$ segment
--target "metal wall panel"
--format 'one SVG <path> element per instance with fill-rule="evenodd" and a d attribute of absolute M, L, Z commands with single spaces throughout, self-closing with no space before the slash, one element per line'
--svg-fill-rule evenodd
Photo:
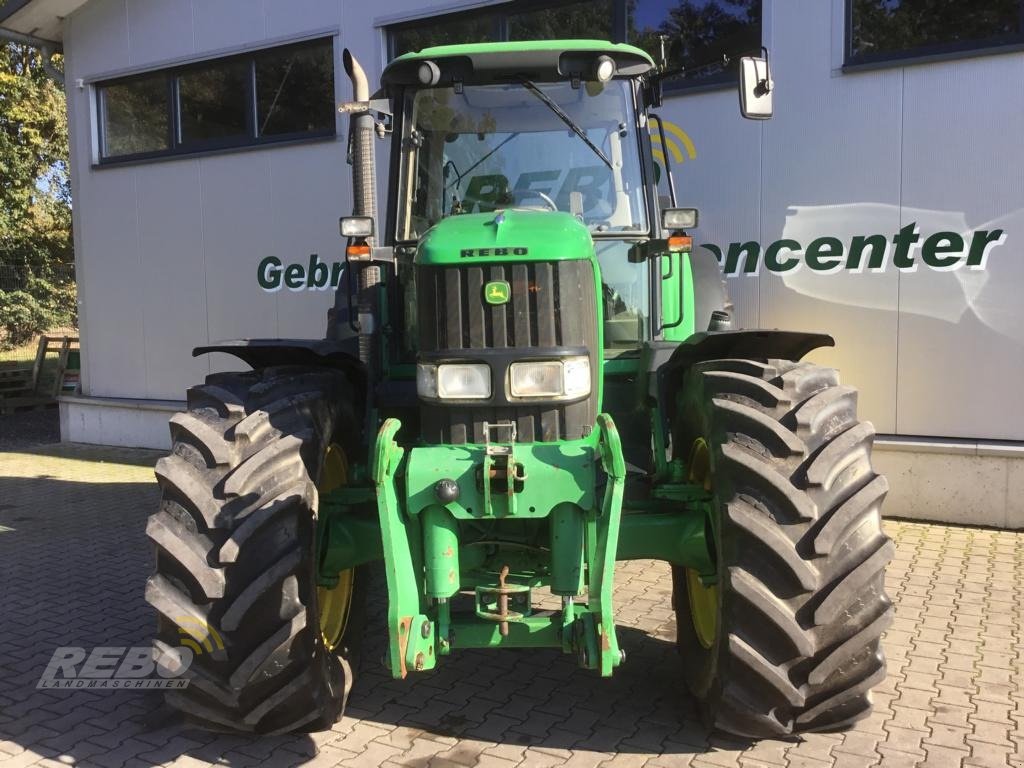
<path fill-rule="evenodd" d="M 206 276 L 203 243 L 203 212 L 198 195 L 193 194 L 199 183 L 199 160 L 155 164 L 142 172 L 136 169 L 136 205 L 139 233 L 137 248 L 140 262 L 140 284 L 145 295 L 142 311 L 142 325 L 145 341 L 144 355 L 146 379 L 145 397 L 157 399 L 180 399 L 189 386 L 201 382 L 210 369 L 208 360 L 191 358 L 191 349 L 207 340 L 207 305 Z"/>
<path fill-rule="evenodd" d="M 202 230 L 206 272 L 208 334 L 211 341 L 251 337 L 276 337 L 278 327 L 276 295 L 260 290 L 256 282 L 257 263 L 267 254 L 275 214 L 272 203 L 270 161 L 267 152 L 252 152 L 204 158 L 201 162 L 201 178 L 199 188 L 203 213 Z M 238 363 L 229 363 L 227 369 L 238 368 Z M 214 369 L 225 370 L 222 366 L 214 365 Z"/>
<path fill-rule="evenodd" d="M 285 2 L 266 0 L 266 14 L 267 36 L 271 38 L 293 35 L 307 35 L 310 31 L 338 25 L 341 12 L 342 0 L 289 0 Z"/>
<path fill-rule="evenodd" d="M 739 119 L 737 94 L 732 89 L 683 97 L 669 96 L 659 113 L 688 136 L 692 143 L 693 154 L 678 133 L 668 130 L 665 136 L 679 148 L 682 163 L 677 162 L 670 144 L 678 202 L 681 206 L 697 206 L 700 211 L 699 227 L 694 231 L 695 242 L 726 245 L 731 241 L 758 240 L 760 228 L 760 192 L 761 123 Z M 734 321 L 737 327 L 758 327 L 757 278 L 739 277 L 728 280 L 728 290 L 735 307 Z"/>
<path fill-rule="evenodd" d="M 266 17 L 264 0 L 193 0 L 192 7 L 196 52 L 214 51 L 245 46 L 266 38 Z"/>
<path fill-rule="evenodd" d="M 125 0 L 91 0 L 74 12 L 66 21 L 65 40 L 66 53 L 65 64 L 69 82 L 98 73 L 118 70 L 130 65 L 128 27 Z"/>
<path fill-rule="evenodd" d="M 776 83 L 775 116 L 764 128 L 761 246 L 789 237 L 805 247 L 818 236 L 830 235 L 846 242 L 865 227 L 889 235 L 898 221 L 899 183 L 899 125 L 901 72 L 889 70 L 866 76 L 832 77 L 831 9 L 829 3 L 805 1 L 773 4 L 772 47 L 773 76 Z M 839 368 L 844 380 L 861 388 L 860 413 L 884 433 L 895 430 L 896 315 L 899 277 L 895 272 L 818 275 L 804 265 L 782 276 L 763 269 L 759 279 L 762 327 L 826 331 L 836 338 L 837 348 L 817 352 L 812 360 Z"/>
<path fill-rule="evenodd" d="M 89 368 L 90 394 L 100 396 L 146 397 L 144 305 L 151 297 L 152 288 L 144 282 L 139 256 L 136 208 L 136 171 L 130 167 L 94 177 L 88 185 L 82 184 L 83 197 L 91 201 L 86 215 L 77 215 L 76 226 L 81 227 L 81 241 L 86 244 L 85 255 L 76 254 L 79 301 L 84 307 L 85 324 L 81 325 L 85 361 Z"/>
<path fill-rule="evenodd" d="M 130 50 L 130 64 L 135 65 L 188 56 L 195 52 L 193 28 L 192 0 L 126 0 Z"/>
<path fill-rule="evenodd" d="M 1017 294 L 1024 275 L 1017 238 L 1024 229 L 1024 175 L 1020 170 L 1019 136 L 1024 135 L 1024 53 L 843 74 L 843 0 L 765 0 L 765 42 L 772 48 L 776 116 L 769 124 L 741 120 L 734 89 L 670 96 L 661 113 L 686 133 L 695 148 L 676 169 L 681 203 L 702 209 L 697 243 L 761 242 L 762 247 L 785 236 L 806 244 L 824 235 L 895 234 L 901 225 L 916 220 L 926 232 L 1001 227 L 1009 234 L 982 272 L 899 272 L 817 275 L 805 268 L 786 275 L 739 276 L 729 280 L 739 326 L 827 329 L 837 337 L 839 349 L 815 354 L 815 359 L 840 367 L 845 381 L 862 388 L 861 411 L 883 432 L 954 437 L 1024 439 L 1024 409 L 1013 408 L 1015 385 L 1024 373 L 1024 319 Z M 341 28 L 340 45 L 352 47 L 375 83 L 385 60 L 381 22 L 464 7 L 462 0 L 382 0 L 372 6 L 334 0 L 92 0 L 68 18 L 66 34 L 77 253 L 81 288 L 86 394 L 134 397 L 181 397 L 186 378 L 203 372 L 186 354 L 196 342 L 233 336 L 320 335 L 330 296 L 325 292 L 265 293 L 256 286 L 256 264 L 267 254 L 293 264 L 316 252 L 326 262 L 340 255 L 342 243 L 335 236 L 336 217 L 350 208 L 348 168 L 343 163 L 346 121 L 340 119 L 337 141 L 111 169 L 91 168 L 95 123 L 89 89 L 76 90 L 73 81 L 184 56 L 261 45 L 269 39 Z M 187 322 L 173 324 L 168 282 L 180 274 L 194 285 L 201 261 L 205 298 L 196 286 L 182 299 L 190 309 Z M 338 65 L 336 94 L 349 99 L 349 87 Z M 387 176 L 385 152 L 380 152 L 381 201 Z"/>
<path fill-rule="evenodd" d="M 350 209 L 351 205 L 341 191 L 349 185 L 348 167 L 345 163 L 345 145 L 339 142 L 285 148 L 266 154 L 269 162 L 272 217 L 264 246 L 265 253 L 278 255 L 283 260 L 307 265 L 310 254 L 317 254 L 320 261 L 329 264 L 344 260 L 344 242 L 338 234 L 338 218 Z M 286 288 L 273 294 L 277 308 L 277 336 L 303 338 L 322 337 L 326 328 L 326 315 L 334 300 L 333 289 L 291 291 Z M 255 282 L 256 271 L 254 265 L 245 271 L 246 279 Z"/>
<path fill-rule="evenodd" d="M 1024 55 L 1010 54 L 905 69 L 902 156 L 902 224 L 918 221 L 922 232 L 950 231 L 968 234 L 975 230 L 1005 229 L 1007 242 L 993 250 L 983 271 L 965 270 L 939 272 L 924 268 L 901 275 L 898 432 L 902 433 L 1008 439 L 1024 439 L 1024 409 L 1019 402 L 1024 370 L 1024 305 L 1020 299 L 1024 282 L 1024 175 L 1021 144 L 1024 128 Z"/>

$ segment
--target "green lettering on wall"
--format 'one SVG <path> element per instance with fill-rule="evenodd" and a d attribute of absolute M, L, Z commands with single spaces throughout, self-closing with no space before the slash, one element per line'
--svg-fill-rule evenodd
<path fill-rule="evenodd" d="M 274 256 L 268 256 L 259 262 L 258 271 L 258 282 L 261 288 L 270 291 L 278 290 L 281 286 L 281 260 Z"/>
<path fill-rule="evenodd" d="M 720 247 L 714 244 L 703 244 L 699 247 L 702 247 L 710 251 L 714 256 L 717 262 L 721 264 L 723 260 L 722 253 Z"/>
<path fill-rule="evenodd" d="M 298 290 L 302 288 L 305 276 L 302 264 L 292 264 L 284 269 L 284 282 L 287 287 L 292 290 Z"/>
<path fill-rule="evenodd" d="M 780 273 L 792 270 L 799 266 L 800 258 L 794 255 L 785 261 L 779 260 L 779 253 L 784 249 L 796 252 L 801 251 L 801 246 L 799 242 L 791 239 L 784 239 L 773 242 L 765 251 L 764 259 L 766 268 L 770 271 Z"/>
<path fill-rule="evenodd" d="M 913 258 L 910 253 L 911 247 L 920 240 L 916 222 L 912 222 L 900 229 L 898 234 L 894 236 L 893 241 L 895 248 L 893 256 L 893 264 L 897 269 L 909 271 L 916 269 Z"/>
<path fill-rule="evenodd" d="M 309 264 L 307 272 L 307 279 L 306 283 L 307 287 L 316 288 L 326 288 L 329 277 L 329 270 L 326 264 L 320 262 L 317 254 L 311 254 L 309 258 Z"/>
<path fill-rule="evenodd" d="M 941 270 L 954 268 L 963 257 L 963 252 L 965 244 L 962 236 L 954 232 L 939 232 L 933 234 L 926 239 L 922 247 L 921 256 L 924 263 L 933 268 Z M 952 254 L 944 257 L 940 254 Z"/>
<path fill-rule="evenodd" d="M 884 235 L 877 234 L 868 236 L 853 236 L 846 264 L 846 270 L 858 271 L 862 269 L 862 259 L 865 249 L 870 248 L 870 254 L 868 262 L 868 267 L 873 270 L 884 269 L 888 250 L 888 240 Z"/>
<path fill-rule="evenodd" d="M 760 244 L 755 241 L 749 241 L 745 243 L 731 243 L 725 260 L 724 270 L 726 274 L 739 274 L 739 263 L 741 256 L 745 254 L 746 258 L 742 270 L 744 274 L 757 274 L 760 254 Z"/>
<path fill-rule="evenodd" d="M 966 265 L 972 269 L 983 269 L 988 255 L 992 248 L 1002 243 L 1005 239 L 1004 230 L 997 229 L 989 231 L 981 230 L 974 232 Z"/>
<path fill-rule="evenodd" d="M 814 271 L 821 272 L 829 272 L 836 271 L 842 267 L 843 257 L 843 244 L 838 238 L 827 236 L 814 239 L 806 249 L 805 259 L 809 268 Z"/>

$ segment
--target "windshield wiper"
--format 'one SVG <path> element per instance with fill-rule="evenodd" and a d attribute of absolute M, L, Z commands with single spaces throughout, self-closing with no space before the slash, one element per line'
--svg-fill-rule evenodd
<path fill-rule="evenodd" d="M 512 140 L 518 136 L 521 132 L 515 132 L 502 141 L 488 153 L 478 160 L 463 173 L 459 173 L 453 162 L 451 166 L 455 169 L 457 178 L 452 182 L 457 186 L 461 183 L 462 179 L 487 160 Z M 444 188 L 445 191 L 451 187 L 452 183 L 447 183 Z M 448 162 L 451 163 L 450 159 Z"/>
<path fill-rule="evenodd" d="M 612 163 L 600 148 L 588 137 L 583 129 L 556 103 L 534 83 L 528 79 L 520 77 L 519 81 L 535 96 L 540 100 L 574 132 L 610 169 L 614 170 Z"/>

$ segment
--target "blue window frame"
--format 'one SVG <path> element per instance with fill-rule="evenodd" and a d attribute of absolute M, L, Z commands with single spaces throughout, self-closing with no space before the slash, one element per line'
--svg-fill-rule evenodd
<path fill-rule="evenodd" d="M 959 0 L 846 0 L 846 38 L 845 65 L 851 68 L 970 56 L 1024 48 L 1024 0 L 985 0 L 981 2 L 963 2 Z"/>
<path fill-rule="evenodd" d="M 138 74 L 96 83 L 100 154 L 99 163 L 103 165 L 335 136 L 335 111 L 333 38 L 328 37 Z"/>

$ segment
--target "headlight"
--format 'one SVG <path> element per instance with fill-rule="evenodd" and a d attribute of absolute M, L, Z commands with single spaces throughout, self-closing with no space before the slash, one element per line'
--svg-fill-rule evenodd
<path fill-rule="evenodd" d="M 372 237 L 374 233 L 374 219 L 371 217 L 354 216 L 340 217 L 340 233 L 343 238 L 365 238 Z"/>
<path fill-rule="evenodd" d="M 563 363 L 564 371 L 564 394 L 568 397 L 580 397 L 591 394 L 591 374 L 589 357 L 584 357 L 567 358 Z"/>
<path fill-rule="evenodd" d="M 417 369 L 417 391 L 420 396 L 431 399 L 488 399 L 492 396 L 490 367 L 485 364 L 418 364 Z"/>
<path fill-rule="evenodd" d="M 419 396 L 431 399 L 437 399 L 437 366 L 430 364 L 417 364 L 417 392 Z"/>
<path fill-rule="evenodd" d="M 587 356 L 579 356 L 557 361 L 527 362 L 513 363 L 510 367 L 510 392 L 513 397 L 546 398 L 570 398 L 586 396 L 591 392 L 590 360 Z"/>
<path fill-rule="evenodd" d="M 513 363 L 510 368 L 511 380 L 511 392 L 514 397 L 556 397 L 563 394 L 563 367 L 560 361 L 550 362 L 520 363 Z"/>

